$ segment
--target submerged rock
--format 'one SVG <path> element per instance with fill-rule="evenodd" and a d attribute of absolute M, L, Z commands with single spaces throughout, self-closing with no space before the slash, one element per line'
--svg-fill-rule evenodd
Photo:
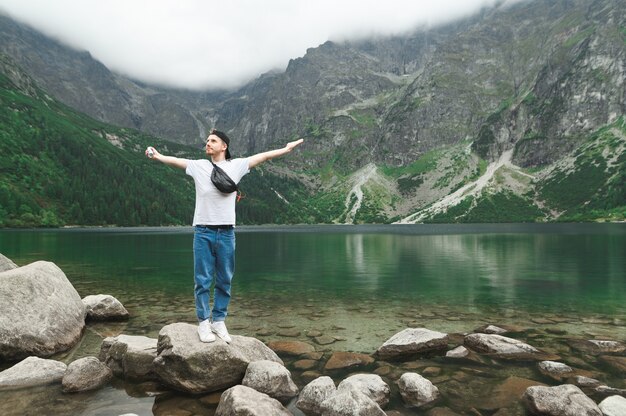
<path fill-rule="evenodd" d="M 594 340 L 572 339 L 567 340 L 567 342 L 570 347 L 581 352 L 593 355 L 620 353 L 626 351 L 626 345 L 620 342 L 608 340 Z"/>
<path fill-rule="evenodd" d="M 247 368 L 241 385 L 249 387 L 266 394 L 280 401 L 285 401 L 297 395 L 299 390 L 291 378 L 291 374 L 287 368 L 277 362 L 265 360 L 251 362 Z"/>
<path fill-rule="evenodd" d="M 267 343 L 267 346 L 276 353 L 280 355 L 293 356 L 298 356 L 315 351 L 315 347 L 310 344 L 304 342 L 298 341 L 272 341 Z"/>
<path fill-rule="evenodd" d="M 161 381 L 177 390 L 192 393 L 208 393 L 237 385 L 242 381 L 248 366 L 252 361 L 268 360 L 283 364 L 282 360 L 270 349 L 256 338 L 233 335 L 230 345 L 219 339 L 211 343 L 204 343 L 199 340 L 197 332 L 197 326 L 184 323 L 175 323 L 163 327 L 159 334 L 157 353 L 157 357 L 154 361 L 154 368 Z"/>
<path fill-rule="evenodd" d="M 398 385 L 403 401 L 408 405 L 414 407 L 422 407 L 431 404 L 438 399 L 440 395 L 437 387 L 433 385 L 431 381 L 416 373 L 404 373 L 398 381 Z"/>
<path fill-rule="evenodd" d="M 558 359 L 559 357 L 545 353 L 530 345 L 515 339 L 493 334 L 484 334 L 476 333 L 465 336 L 464 345 L 477 352 L 495 355 L 500 358 L 517 359 L 545 360 L 552 359 Z"/>
<path fill-rule="evenodd" d="M 102 342 L 99 359 L 103 362 L 112 370 L 114 375 L 124 378 L 134 380 L 153 380 L 157 379 L 153 364 L 154 359 L 157 357 L 157 339 L 142 336 L 121 335 L 107 338 Z"/>
<path fill-rule="evenodd" d="M 560 381 L 574 375 L 574 369 L 566 364 L 553 361 L 541 361 L 538 365 L 540 372 L 545 375 L 557 381 Z"/>
<path fill-rule="evenodd" d="M 528 388 L 523 396 L 523 403 L 530 412 L 538 414 L 553 416 L 602 416 L 602 412 L 598 407 L 595 402 L 588 397 L 577 387 L 573 385 L 566 384 L 553 387 L 533 386 Z"/>
<path fill-rule="evenodd" d="M 66 364 L 55 360 L 43 359 L 36 357 L 29 357 L 0 373 L 0 390 L 6 390 L 45 385 L 60 382 L 67 368 Z"/>
<path fill-rule="evenodd" d="M 439 350 L 447 348 L 448 340 L 448 335 L 444 333 L 429 330 L 425 328 L 408 328 L 395 334 L 382 345 L 374 354 L 381 358 L 392 358 L 421 353 L 435 350 Z"/>
<path fill-rule="evenodd" d="M 292 414 L 277 400 L 265 394 L 248 387 L 241 385 L 237 385 L 225 391 L 222 395 L 215 414 L 217 416 L 238 416 L 242 415 L 251 416 L 292 416 Z"/>
<path fill-rule="evenodd" d="M 450 350 L 446 353 L 446 357 L 449 358 L 464 358 L 468 356 L 470 351 L 466 348 L 462 346 L 458 346 L 452 350 Z"/>
<path fill-rule="evenodd" d="M 575 375 L 572 379 L 573 383 L 580 387 L 595 387 L 600 385 L 600 381 L 596 379 L 584 376 L 579 375 Z"/>
<path fill-rule="evenodd" d="M 330 358 L 323 369 L 327 371 L 332 370 L 343 369 L 367 365 L 371 364 L 375 361 L 371 356 L 364 354 L 355 353 L 349 352 L 345 352 L 337 351 L 339 352 L 334 352 Z"/>
<path fill-rule="evenodd" d="M 85 305 L 86 308 L 87 318 L 98 321 L 107 320 L 123 320 L 129 318 L 129 313 L 119 300 L 110 295 L 98 294 L 100 295 L 89 295 L 82 299 L 82 301 Z"/>
<path fill-rule="evenodd" d="M 2 312 L 0 316 L 0 360 L 14 360 L 33 355 L 38 356 L 48 356 L 71 348 L 80 340 L 85 324 L 85 308 L 78 294 L 61 269 L 51 262 L 38 261 L 29 265 L 12 269 L 0 273 L 0 299 L 2 299 Z"/>
<path fill-rule="evenodd" d="M 481 333 L 494 334 L 501 335 L 508 332 L 507 330 L 498 326 L 492 325 L 486 325 L 476 329 L 475 332 Z"/>
<path fill-rule="evenodd" d="M 599 358 L 602 363 L 609 367 L 612 372 L 622 375 L 626 375 L 626 357 L 620 356 L 610 356 L 600 356 Z"/>
<path fill-rule="evenodd" d="M 626 397 L 626 389 L 620 389 L 611 387 L 604 385 L 600 385 L 596 387 L 595 387 L 593 391 L 598 395 L 605 398 L 611 396 L 617 395 L 619 396 Z"/>
<path fill-rule="evenodd" d="M 535 386 L 545 386 L 545 384 L 537 381 L 514 376 L 510 376 L 500 384 L 495 387 L 477 407 L 480 409 L 485 410 L 492 411 L 503 408 L 507 408 L 519 402 L 528 387 Z"/>
<path fill-rule="evenodd" d="M 109 382 L 112 378 L 112 370 L 103 363 L 97 357 L 84 357 L 69 364 L 62 380 L 63 392 L 78 392 L 97 389 Z"/>

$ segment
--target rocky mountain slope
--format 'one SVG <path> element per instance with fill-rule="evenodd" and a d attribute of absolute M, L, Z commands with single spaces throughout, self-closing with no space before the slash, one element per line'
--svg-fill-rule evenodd
<path fill-rule="evenodd" d="M 618 219 L 626 217 L 624 130 L 626 62 L 626 0 L 533 0 L 486 9 L 471 18 L 445 26 L 418 30 L 408 36 L 339 43 L 330 42 L 308 50 L 305 56 L 290 61 L 285 73 L 266 74 L 235 92 L 197 93 L 164 90 L 136 83 L 111 73 L 84 53 L 75 52 L 3 17 L 0 21 L 1 52 L 7 54 L 53 96 L 97 118 L 151 132 L 170 139 L 190 143 L 202 138 L 208 126 L 217 126 L 232 134 L 235 155 L 248 154 L 278 146 L 297 136 L 307 139 L 300 151 L 266 167 L 266 174 L 291 182 L 299 191 L 286 197 L 290 190 L 268 192 L 278 216 L 289 209 L 290 196 L 306 200 L 314 210 L 296 220 L 306 222 L 520 221 Z"/>

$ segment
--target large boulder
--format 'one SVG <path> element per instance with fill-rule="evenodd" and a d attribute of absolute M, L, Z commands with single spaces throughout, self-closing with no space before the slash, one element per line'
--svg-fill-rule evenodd
<path fill-rule="evenodd" d="M 291 374 L 287 368 L 277 362 L 265 360 L 251 362 L 247 368 L 241 385 L 249 387 L 266 394 L 280 401 L 285 401 L 297 395 L 299 390 L 291 378 Z"/>
<path fill-rule="evenodd" d="M 416 373 L 404 373 L 398 381 L 398 385 L 402 399 L 408 406 L 415 407 L 422 407 L 430 404 L 437 400 L 440 396 L 438 388 L 433 385 L 431 381 Z"/>
<path fill-rule="evenodd" d="M 626 398 L 619 396 L 616 395 L 605 398 L 598 406 L 605 416 L 621 416 L 626 415 Z"/>
<path fill-rule="evenodd" d="M 19 388 L 39 386 L 56 383 L 61 381 L 67 368 L 66 364 L 55 360 L 43 359 L 36 357 L 29 357 L 0 373 L 0 390 L 21 389 Z"/>
<path fill-rule="evenodd" d="M 365 395 L 377 403 L 382 409 L 389 403 L 390 395 L 390 387 L 382 379 L 379 375 L 371 374 L 357 374 L 344 379 L 337 387 L 338 394 L 348 390 L 355 390 Z"/>
<path fill-rule="evenodd" d="M 447 334 L 422 328 L 408 328 L 395 334 L 380 347 L 378 349 L 375 354 L 377 357 L 385 359 L 417 354 L 434 350 L 439 350 L 446 349 L 449 338 Z"/>
<path fill-rule="evenodd" d="M 476 333 L 467 335 L 464 339 L 464 345 L 472 350 L 481 353 L 491 354 L 500 358 L 527 360 L 545 360 L 558 359 L 559 357 L 545 353 L 530 345 L 516 339 L 494 334 L 489 334 Z"/>
<path fill-rule="evenodd" d="M 336 393 L 321 403 L 321 416 L 387 416 L 376 402 L 366 395 L 354 389 L 346 389 Z"/>
<path fill-rule="evenodd" d="M 154 369 L 153 363 L 157 356 L 157 339 L 140 336 L 132 336 L 123 334 L 116 337 L 108 337 L 102 342 L 99 359 L 103 362 L 112 370 L 113 374 L 126 379 L 144 381 L 157 379 Z"/>
<path fill-rule="evenodd" d="M 87 318 L 95 321 L 112 320 L 124 320 L 129 318 L 129 313 L 119 300 L 110 295 L 98 294 L 100 295 L 89 295 L 82 299 L 86 309 Z"/>
<path fill-rule="evenodd" d="M 309 415 L 320 415 L 322 412 L 321 403 L 335 394 L 337 390 L 333 381 L 329 376 L 322 376 L 312 381 L 303 388 L 296 403 L 296 407 Z"/>
<path fill-rule="evenodd" d="M 270 415 L 275 416 L 293 416 L 279 401 L 253 389 L 242 385 L 237 385 L 225 391 L 222 395 L 215 414 L 217 416 L 266 416 Z"/>
<path fill-rule="evenodd" d="M 175 323 L 163 327 L 159 334 L 157 352 L 158 356 L 154 361 L 154 368 L 162 382 L 177 390 L 192 393 L 207 393 L 231 387 L 241 383 L 248 365 L 253 361 L 268 360 L 283 364 L 282 360 L 270 349 L 258 339 L 241 336 L 232 336 L 232 342 L 228 344 L 219 339 L 211 343 L 204 343 L 200 341 L 197 332 L 197 326 L 184 323 Z"/>
<path fill-rule="evenodd" d="M 85 324 L 85 308 L 79 295 L 60 268 L 50 262 L 39 261 L 25 266 L 6 271 L 0 273 L 0 299 L 2 299 L 2 312 L 0 316 L 0 360 L 15 360 L 30 356 L 48 356 L 71 348 L 80 340 Z"/>
<path fill-rule="evenodd" d="M 522 398 L 525 406 L 531 413 L 549 416 L 602 416 L 602 412 L 593 400 L 586 396 L 578 387 L 568 384 L 553 387 L 537 386 L 532 386 L 527 389 Z"/>
<path fill-rule="evenodd" d="M 0 272 L 2 272 L 14 269 L 18 267 L 14 262 L 0 253 Z"/>
<path fill-rule="evenodd" d="M 112 370 L 95 357 L 84 357 L 69 364 L 62 380 L 63 392 L 79 392 L 96 389 L 101 387 L 107 383 L 112 379 Z"/>

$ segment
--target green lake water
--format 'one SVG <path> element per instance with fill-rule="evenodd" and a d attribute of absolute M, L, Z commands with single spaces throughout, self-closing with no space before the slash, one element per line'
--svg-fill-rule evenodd
<path fill-rule="evenodd" d="M 507 225 L 439 225 L 238 227 L 236 268 L 228 325 L 232 334 L 253 336 L 266 341 L 279 339 L 300 340 L 314 344 L 319 351 L 349 351 L 371 353 L 395 333 L 407 327 L 419 326 L 443 332 L 469 332 L 486 323 L 553 327 L 572 336 L 595 336 L 626 341 L 626 224 L 511 224 Z M 0 252 L 21 266 L 40 259 L 54 262 L 64 271 L 81 296 L 103 293 L 117 297 L 131 313 L 129 322 L 89 325 L 80 345 L 56 358 L 68 362 L 85 355 L 97 355 L 103 337 L 121 333 L 157 337 L 161 327 L 172 322 L 195 322 L 193 294 L 192 228 L 168 228 L 33 230 L 0 230 Z M 152 414 L 155 400 L 149 392 L 133 393 L 128 386 L 114 386 L 81 396 L 84 406 L 67 414 L 115 414 L 117 405 L 122 413 Z M 318 333 L 335 338 L 335 342 L 317 345 L 307 334 Z M 11 392 L 7 402 L 14 406 L 24 397 Z M 55 400 L 71 407 L 73 399 L 63 395 Z"/>

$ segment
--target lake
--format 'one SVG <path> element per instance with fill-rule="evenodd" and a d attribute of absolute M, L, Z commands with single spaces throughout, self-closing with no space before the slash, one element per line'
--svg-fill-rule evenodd
<path fill-rule="evenodd" d="M 315 346 L 319 351 L 349 351 L 371 353 L 393 334 L 411 325 L 444 332 L 469 332 L 486 323 L 553 327 L 572 335 L 589 335 L 626 340 L 626 224 L 488 224 L 478 225 L 295 226 L 243 226 L 237 228 L 237 258 L 230 313 L 227 322 L 231 333 L 256 337 L 262 340 L 289 339 L 314 343 L 307 333 L 320 333 L 335 338 L 335 342 Z M 68 362 L 86 355 L 97 355 L 103 337 L 121 333 L 157 337 L 159 329 L 172 322 L 195 322 L 193 291 L 192 228 L 172 228 L 25 230 L 0 230 L 0 252 L 21 266 L 40 259 L 54 262 L 64 271 L 81 296 L 103 293 L 117 297 L 132 314 L 128 323 L 90 324 L 80 345 L 56 358 Z M 119 409 L 144 415 L 155 399 L 146 393 L 132 396 L 127 386 L 113 386 L 87 396 L 91 405 L 75 414 L 112 414 L 110 406 L 123 406 Z M 8 403 L 21 400 L 13 393 Z"/>

